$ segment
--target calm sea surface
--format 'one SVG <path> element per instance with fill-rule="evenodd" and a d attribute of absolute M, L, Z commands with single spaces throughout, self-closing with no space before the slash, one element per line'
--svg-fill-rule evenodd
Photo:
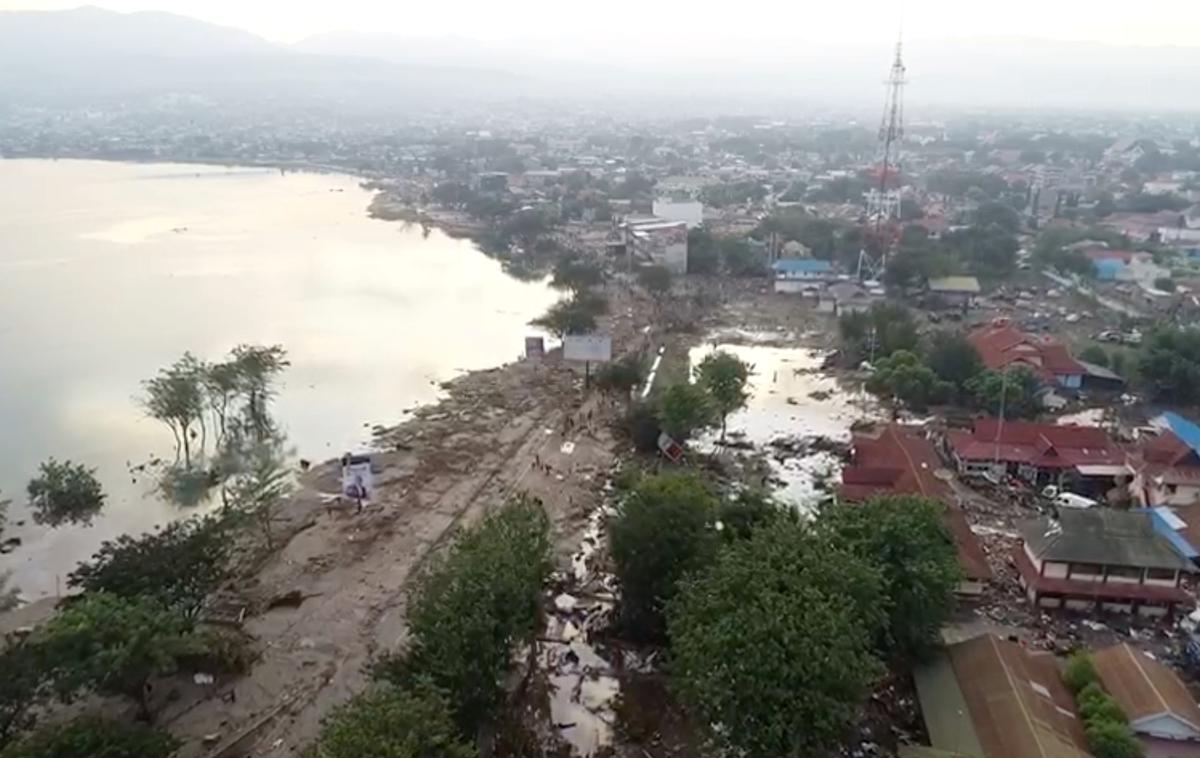
<path fill-rule="evenodd" d="M 141 382 L 188 350 L 214 361 L 238 343 L 283 344 L 292 360 L 273 411 L 301 457 L 322 461 L 369 441 L 369 425 L 397 423 L 404 410 L 437 398 L 438 383 L 466 370 L 502 364 L 520 355 L 526 324 L 556 298 L 545 285 L 516 282 L 470 243 L 365 217 L 370 196 L 351 177 L 184 165 L 134 165 L 96 161 L 0 161 L 0 498 L 11 498 L 8 535 L 20 536 L 25 544 L 0 560 L 0 570 L 12 569 L 25 598 L 54 593 L 57 581 L 104 539 L 127 531 L 142 531 L 180 512 L 153 497 L 148 479 L 131 480 L 128 465 L 174 452 L 168 428 L 144 416 L 138 404 Z M 105 515 L 89 528 L 41 529 L 24 520 L 25 485 L 41 461 L 52 456 L 95 466 L 109 496 Z"/>

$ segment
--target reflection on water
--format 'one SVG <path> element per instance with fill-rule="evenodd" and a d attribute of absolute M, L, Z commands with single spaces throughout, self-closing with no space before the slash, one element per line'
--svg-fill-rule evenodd
<path fill-rule="evenodd" d="M 819 350 L 747 344 L 711 343 L 691 349 L 689 356 L 691 366 L 698 365 L 710 352 L 721 350 L 731 353 L 754 367 L 749 383 L 751 396 L 745 408 L 731 415 L 728 421 L 728 437 L 743 439 L 762 449 L 776 441 L 801 440 L 820 438 L 842 443 L 850 442 L 852 424 L 856 419 L 878 416 L 878 405 L 866 393 L 851 394 L 831 376 L 820 370 L 826 354 Z M 785 484 L 776 493 L 780 499 L 802 507 L 812 507 L 821 496 L 820 483 L 841 473 L 839 457 L 826 450 L 811 449 L 800 455 L 768 459 L 773 475 Z M 702 449 L 715 449 L 719 432 L 709 432 L 695 442 Z"/>
<path fill-rule="evenodd" d="M 519 355 L 527 323 L 556 298 L 543 284 L 516 282 L 469 243 L 365 217 L 370 196 L 349 177 L 214 167 L 0 160 L 0 493 L 14 499 L 10 522 L 21 521 L 24 485 L 40 461 L 53 456 L 94 465 L 109 495 L 106 515 L 94 527 L 45 531 L 9 524 L 26 544 L 0 561 L 0 570 L 12 567 L 27 598 L 55 592 L 56 581 L 107 537 L 148 528 L 178 512 L 155 499 L 153 478 L 129 475 L 129 466 L 159 456 L 174 457 L 171 433 L 137 407 L 143 381 L 187 351 L 213 360 L 240 343 L 282 344 L 292 360 L 272 409 L 299 456 L 319 461 L 368 441 L 370 424 L 397 422 L 405 409 L 437 398 L 438 384 L 461 370 L 500 364 Z"/>

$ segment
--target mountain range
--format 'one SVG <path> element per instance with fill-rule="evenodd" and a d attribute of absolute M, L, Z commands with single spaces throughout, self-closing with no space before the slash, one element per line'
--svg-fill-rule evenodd
<path fill-rule="evenodd" d="M 805 44 L 747 39 L 664 48 L 653 40 L 534 39 L 492 42 L 453 37 L 418 37 L 342 32 L 314 36 L 293 45 L 278 45 L 248 32 L 167 13 L 151 12 L 120 13 L 86 6 L 70 11 L 0 11 L 0 99 L 13 102 L 87 104 L 172 93 L 190 93 L 216 98 L 366 104 L 381 107 L 419 106 L 432 102 L 531 98 L 593 100 L 619 106 L 621 99 L 733 99 L 833 106 L 878 107 L 892 52 L 886 46 Z M 982 107 L 1194 110 L 1200 86 L 1200 48 L 1133 47 L 1014 38 L 913 41 L 906 47 L 910 104 Z"/>

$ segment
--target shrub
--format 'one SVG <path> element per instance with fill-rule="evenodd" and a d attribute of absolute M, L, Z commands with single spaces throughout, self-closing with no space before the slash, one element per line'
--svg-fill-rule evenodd
<path fill-rule="evenodd" d="M 1090 656 L 1085 652 L 1081 651 L 1073 654 L 1068 659 L 1063 675 L 1064 683 L 1073 695 L 1080 696 L 1082 690 L 1089 686 L 1098 684 L 1098 676 Z"/>
<path fill-rule="evenodd" d="M 66 724 L 48 724 L 0 752 L 0 758 L 167 758 L 175 753 L 181 744 L 168 733 L 142 725 L 131 725 L 95 717 L 80 717 Z"/>

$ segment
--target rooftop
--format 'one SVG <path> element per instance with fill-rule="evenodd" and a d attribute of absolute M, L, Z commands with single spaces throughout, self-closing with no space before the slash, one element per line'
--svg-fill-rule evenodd
<path fill-rule="evenodd" d="M 1175 551 L 1167 540 L 1155 530 L 1149 513 L 1142 511 L 1123 511 L 1107 508 L 1061 509 L 1058 520 L 1043 518 L 1025 524 L 1021 531 L 1029 550 L 1040 559 L 1061 562 L 1085 563 L 1160 569 L 1190 570 L 1191 564 Z"/>
<path fill-rule="evenodd" d="M 1127 644 L 1123 643 L 1095 652 L 1091 657 L 1105 689 L 1118 702 L 1136 731 L 1138 721 L 1169 714 L 1196 732 L 1200 734 L 1200 708 L 1176 674 L 1161 663 L 1134 649 Z"/>
<path fill-rule="evenodd" d="M 928 279 L 929 290 L 933 292 L 978 294 L 981 290 L 977 278 L 972 276 L 951 276 L 938 278 Z"/>

